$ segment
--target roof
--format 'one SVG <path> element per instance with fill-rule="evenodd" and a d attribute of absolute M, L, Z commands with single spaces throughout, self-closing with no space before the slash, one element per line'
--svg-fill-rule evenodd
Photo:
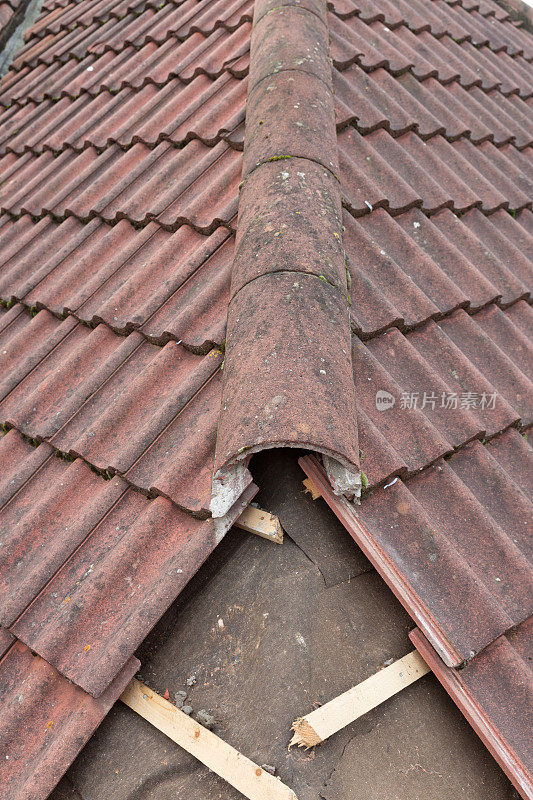
<path fill-rule="evenodd" d="M 237 213 L 250 26 L 250 4 L 207 3 L 153 8 L 148 4 L 46 5 L 2 84 L 2 187 L 25 187 L 21 214 L 2 190 L 0 324 L 5 436 L 0 440 L 2 528 L 6 533 L 0 580 L 1 633 L 6 652 L 0 666 L 3 742 L 7 750 L 0 783 L 17 787 L 17 798 L 45 798 L 139 667 L 133 652 L 257 491 L 251 483 L 215 533 L 209 507 L 220 390 L 220 371 L 233 248 L 233 219 Z M 86 212 L 73 216 L 65 189 L 72 183 L 72 199 L 86 204 Z M 111 190 L 117 212 L 94 216 Z M 37 719 L 31 712 L 36 697 L 45 697 Z M 127 17 L 137 32 L 131 42 L 125 29 Z M 65 201 L 65 213 L 51 212 L 50 205 Z M 30 128 L 36 137 L 30 150 Z"/>
<path fill-rule="evenodd" d="M 478 656 L 460 671 L 451 669 L 443 663 L 417 628 L 409 636 L 432 670 L 504 771 L 513 782 L 522 796 L 530 797 L 532 789 L 530 747 L 532 674 L 530 664 L 533 654 L 532 649 L 531 618 L 513 630 L 497 638 Z M 522 714 L 516 714 L 516 709 L 522 709 Z"/>
<path fill-rule="evenodd" d="M 53 703 L 71 680 L 85 703 L 118 697 L 135 649 L 215 546 L 256 490 L 247 466 L 254 451 L 278 445 L 302 447 L 321 454 L 335 493 L 324 484 L 334 510 L 347 508 L 372 539 L 373 559 L 420 627 L 451 668 L 482 657 L 492 642 L 531 615 L 531 551 L 522 527 L 530 502 L 520 482 L 528 446 L 520 434 L 532 423 L 530 284 L 533 270 L 531 37 L 491 0 L 423 0 L 400 4 L 336 0 L 328 12 L 320 0 L 246 2 L 123 3 L 46 1 L 0 88 L 0 300 L 0 421 L 8 432 L 0 442 L 3 476 L 0 515 L 9 532 L 10 558 L 0 565 L 0 620 L 9 649 L 0 664 L 0 684 L 9 703 L 16 686 L 8 676 L 12 659 L 58 671 L 48 692 Z M 73 742 L 71 720 L 58 721 L 36 747 L 53 761 L 55 741 L 67 742 L 64 755 L 30 796 L 24 749 L 4 766 L 4 780 L 20 785 L 19 798 L 44 797 L 98 723 L 97 717 Z M 358 512 L 341 496 L 358 494 L 361 466 L 366 490 Z M 220 503 L 212 504 L 211 485 L 215 469 Z M 419 550 L 429 528 L 433 551 Z M 458 508 L 468 523 L 457 538 Z M 377 391 L 394 407 L 377 408 Z M 449 592 L 452 576 L 461 593 Z"/>
<path fill-rule="evenodd" d="M 3 0 L 0 4 L 0 51 L 4 48 L 16 28 L 20 23 L 27 4 L 24 0 Z M 0 57 L 0 68 L 3 69 L 4 65 L 4 60 Z"/>

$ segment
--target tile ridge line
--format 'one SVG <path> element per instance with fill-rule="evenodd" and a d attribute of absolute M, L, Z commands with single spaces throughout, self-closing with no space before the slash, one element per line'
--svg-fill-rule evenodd
<path fill-rule="evenodd" d="M 246 127 L 236 243 L 230 294 L 222 402 L 218 428 L 211 510 L 216 522 L 238 498 L 249 476 L 247 466 L 252 453 L 275 447 L 301 447 L 321 455 L 335 492 L 358 498 L 361 483 L 351 351 L 346 265 L 342 236 L 342 214 L 327 8 L 326 0 L 255 0 L 248 85 Z"/>

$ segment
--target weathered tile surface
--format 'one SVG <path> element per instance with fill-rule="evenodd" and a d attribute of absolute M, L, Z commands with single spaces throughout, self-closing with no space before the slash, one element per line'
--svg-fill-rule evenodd
<path fill-rule="evenodd" d="M 528 632 L 532 552 L 524 524 L 530 516 L 530 448 L 521 434 L 531 424 L 533 228 L 532 39 L 492 0 L 333 0 L 327 6 L 318 0 L 186 0 L 180 3 L 47 0 L 0 87 L 0 423 L 10 430 L 0 441 L 0 517 L 8 530 L 10 555 L 0 566 L 0 638 L 4 654 L 0 677 L 9 703 L 24 672 L 51 700 L 70 692 L 77 708 L 31 736 L 2 774 L 19 788 L 20 799 L 44 797 L 120 692 L 117 682 L 137 645 L 213 548 L 240 506 L 216 530 L 208 514 L 223 382 L 226 390 L 216 466 L 272 444 L 305 445 L 356 467 L 360 457 L 367 490 L 358 514 L 381 556 L 385 577 L 449 664 L 468 660 L 463 682 L 508 744 L 513 781 L 524 763 L 510 677 L 493 686 L 500 651 L 511 652 L 509 627 Z M 9 741 L 16 741 L 27 713 L 8 719 Z M 255 491 L 248 473 L 237 486 L 247 502 Z M 392 409 L 376 405 L 379 390 L 394 400 Z M 0 22 L 16 5 L 0 4 Z"/>

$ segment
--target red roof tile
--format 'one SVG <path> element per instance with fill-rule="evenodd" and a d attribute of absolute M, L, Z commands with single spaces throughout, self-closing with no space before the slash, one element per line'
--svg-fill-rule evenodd
<path fill-rule="evenodd" d="M 110 18 L 107 22 L 93 21 L 86 27 L 78 26 L 71 31 L 53 22 L 51 29 L 45 28 L 40 32 L 42 37 L 34 37 L 30 28 L 27 43 L 19 52 L 13 64 L 14 69 L 40 61 L 47 63 L 62 61 L 71 57 L 82 58 L 89 52 L 100 53 L 108 51 L 118 52 L 128 45 L 139 48 L 149 42 L 160 44 L 170 38 L 183 41 L 197 32 L 206 36 L 221 28 L 230 31 L 237 29 L 242 23 L 251 21 L 252 7 L 250 0 L 234 0 L 230 2 L 204 0 L 200 3 L 189 0 L 178 5 L 168 2 L 153 8 L 147 8 L 139 14 L 132 12 L 121 18 Z"/>
<path fill-rule="evenodd" d="M 19 747 L 5 777 L 20 786 L 20 799 L 44 797 L 117 696 L 117 673 L 255 491 L 246 465 L 253 451 L 276 443 L 302 445 L 321 452 L 338 491 L 347 477 L 327 455 L 357 468 L 360 447 L 367 488 L 360 511 L 331 496 L 332 505 L 356 518 L 359 541 L 448 664 L 468 660 L 472 696 L 505 744 L 511 777 L 519 787 L 522 764 L 519 723 L 503 722 L 487 699 L 501 643 L 530 613 L 531 555 L 523 524 L 530 512 L 527 444 L 518 431 L 532 422 L 530 282 L 533 274 L 531 40 L 493 0 L 331 0 L 329 14 L 320 0 L 257 0 L 251 50 L 251 0 L 166 2 L 48 0 L 0 87 L 0 243 L 0 299 L 12 308 L 0 309 L 0 423 L 13 429 L 0 441 L 0 516 L 9 528 L 14 556 L 0 567 L 0 621 L 39 656 L 0 628 L 6 698 L 18 690 L 6 670 L 26 671 L 54 701 L 69 689 L 77 706 L 45 733 L 36 719 L 34 761 Z M 221 523 L 208 518 L 218 422 L 217 468 L 243 463 L 223 510 L 244 493 Z M 493 689 L 500 708 L 516 709 L 511 676 Z M 395 409 L 377 410 L 376 391 L 389 391 Z M 230 305 L 223 391 L 220 367 Z M 458 399 L 452 414 L 437 401 L 444 395 Z M 7 723 L 15 739 L 28 714 Z M 62 761 L 53 759 L 55 736 L 62 740 Z"/>
<path fill-rule="evenodd" d="M 532 646 L 533 639 L 532 632 L 533 617 L 504 636 L 499 637 L 481 654 L 463 669 L 459 671 L 448 668 L 417 628 L 411 634 L 411 639 L 439 680 L 511 780 L 524 800 L 529 800 L 533 794 L 533 765 L 531 757 L 530 734 L 533 723 L 531 689 L 533 676 L 530 664 L 533 657 Z"/>
<path fill-rule="evenodd" d="M 0 41 L 5 42 L 9 34 L 6 35 L 6 31 L 11 28 L 15 14 L 13 9 L 10 4 L 6 2 L 2 2 L 0 5 Z"/>
<path fill-rule="evenodd" d="M 5 172 L 6 178 L 0 192 L 0 208 L 13 215 L 27 213 L 33 216 L 43 216 L 48 213 L 60 220 L 72 215 L 85 222 L 96 216 L 112 224 L 124 218 L 135 224 L 145 225 L 153 219 L 170 231 L 185 222 L 208 234 L 221 224 L 228 225 L 237 212 L 237 189 L 240 175 L 241 155 L 223 142 L 211 148 L 194 139 L 180 151 L 164 141 L 152 150 L 139 142 L 123 152 L 118 145 L 112 145 L 100 154 L 90 146 L 78 155 L 66 149 L 56 158 L 48 151 L 37 157 L 24 158 L 19 170 L 15 164 Z M 219 202 L 206 204 L 206 200 L 214 191 Z"/>
<path fill-rule="evenodd" d="M 0 628 L 0 658 L 5 654 L 11 645 L 15 642 L 15 638 L 10 632 L 3 628 Z"/>
<path fill-rule="evenodd" d="M 26 66 L 17 71 L 13 70 L 4 77 L 0 94 L 0 104 L 7 105 L 14 102 L 24 106 L 29 99 L 38 102 L 45 97 L 55 100 L 60 96 L 77 97 L 82 91 L 96 97 L 103 89 L 113 93 L 126 87 L 138 89 L 149 83 L 161 87 L 171 78 L 179 78 L 182 83 L 188 83 L 203 73 L 213 80 L 226 72 L 241 78 L 247 73 L 250 25 L 245 23 L 233 33 L 225 35 L 218 29 L 206 37 L 198 32 L 181 44 L 172 38 L 162 44 L 149 43 L 137 50 L 133 47 L 126 47 L 117 54 L 110 51 L 101 55 L 89 54 L 81 60 L 70 58 L 60 65 L 55 62 L 48 66 L 43 63 L 32 67 Z"/>
<path fill-rule="evenodd" d="M 517 93 L 525 99 L 531 97 L 531 64 L 521 56 L 509 56 L 504 50 L 496 53 L 486 46 L 476 47 L 469 40 L 458 44 L 448 34 L 439 39 L 426 30 L 416 35 L 404 25 L 392 29 L 379 21 L 372 21 L 367 24 L 358 15 L 343 21 L 333 13 L 330 17 L 330 28 L 332 39 L 332 58 L 336 67 L 343 69 L 356 62 L 368 72 L 383 67 L 396 75 L 409 69 L 417 79 L 423 80 L 435 76 L 442 84 L 457 80 L 465 88 L 480 86 L 486 91 L 497 88 L 505 95 Z"/>
<path fill-rule="evenodd" d="M 47 443 L 35 448 L 23 440 L 17 432 L 11 431 L 0 442 L 4 481 L 2 496 L 2 524 L 5 534 L 2 543 L 3 556 L 0 570 L 1 624 L 7 628 L 18 618 L 55 573 L 84 540 L 89 532 L 105 517 L 127 488 L 119 481 L 104 481 L 80 460 L 72 462 L 55 457 L 52 449 Z"/>
<path fill-rule="evenodd" d="M 44 657 L 65 676 L 97 698 L 104 691 L 153 626 L 217 544 L 212 520 L 196 520 L 180 511 L 166 498 L 147 499 L 130 488 L 121 498 L 12 627 L 15 635 Z M 243 511 L 240 505 L 231 522 Z"/>
<path fill-rule="evenodd" d="M 505 97 L 496 89 L 486 93 L 477 86 L 466 91 L 457 81 L 444 85 L 431 76 L 421 82 L 408 71 L 395 78 L 385 69 L 379 68 L 369 74 L 355 64 L 348 69 L 334 72 L 338 124 L 354 124 L 363 136 L 378 128 L 384 128 L 395 136 L 414 129 L 424 140 L 439 134 L 451 141 L 464 136 L 476 144 L 488 140 L 500 145 L 511 141 L 521 148 L 532 145 L 533 131 L 529 106 L 515 94 Z"/>
<path fill-rule="evenodd" d="M 533 614 L 532 592 L 533 578 L 531 540 L 531 501 L 514 482 L 514 475 L 527 469 L 527 462 L 519 460 L 524 455 L 531 459 L 531 451 L 523 454 L 520 446 L 513 454 L 512 472 L 508 473 L 498 461 L 498 447 L 494 445 L 490 451 L 478 441 L 465 446 L 447 461 L 441 460 L 432 467 L 405 481 L 398 480 L 371 494 L 356 513 L 344 499 L 335 497 L 327 487 L 317 462 L 308 457 L 300 461 L 306 472 L 395 593 L 447 664 L 456 666 L 471 659 L 499 636 Z M 512 428 L 501 436 L 508 439 L 521 436 Z"/>
<path fill-rule="evenodd" d="M 139 333 L 119 337 L 102 323 L 92 330 L 69 317 L 62 323 L 43 310 L 32 321 L 24 314 L 5 330 L 3 337 L 4 372 L 0 413 L 2 421 L 33 439 L 51 441 L 56 449 L 73 457 L 81 457 L 98 470 L 127 477 L 131 469 L 137 477 L 144 476 L 139 485 L 145 493 L 168 495 L 179 507 L 201 516 L 208 513 L 215 437 L 220 399 L 219 379 L 207 385 L 220 366 L 222 355 L 214 349 L 204 356 L 194 355 L 172 340 L 163 347 L 148 343 Z M 145 475 L 146 461 L 151 463 L 153 471 Z M 169 453 L 177 441 L 179 445 L 169 461 Z M 157 474 L 162 477 L 162 487 L 158 486 Z"/>
<path fill-rule="evenodd" d="M 46 218 L 35 225 L 27 215 L 15 222 L 5 215 L 1 232 L 4 245 L 0 292 L 5 298 L 22 300 L 28 306 L 45 307 L 57 315 L 72 312 L 81 320 L 93 324 L 103 322 L 118 333 L 128 333 L 140 326 L 150 340 L 163 344 L 169 339 L 182 340 L 189 349 L 205 352 L 214 344 L 220 345 L 224 338 L 226 309 L 229 292 L 233 245 L 232 238 L 226 229 L 220 228 L 207 237 L 184 225 L 171 234 L 152 222 L 139 231 L 123 220 L 112 228 L 96 219 L 86 225 L 71 217 L 59 225 Z M 35 270 L 35 259 L 38 252 L 41 267 Z M 175 272 L 169 275 L 169 264 L 173 265 Z M 86 276 L 89 262 L 92 275 Z M 114 258 L 109 259 L 110 248 Z"/>
<path fill-rule="evenodd" d="M 246 95 L 246 82 L 238 80 L 225 73 L 215 81 L 201 75 L 185 86 L 176 79 L 168 81 L 162 89 L 151 83 L 138 90 L 126 88 L 114 94 L 104 91 L 93 98 L 84 92 L 73 102 L 67 96 L 58 102 L 49 101 L 22 106 L 7 121 L 1 134 L 10 152 L 22 153 L 27 149 L 37 154 L 45 150 L 57 151 L 64 146 L 79 151 L 91 146 L 101 151 L 114 142 L 125 148 L 139 142 L 152 147 L 166 140 L 176 145 L 183 145 L 192 139 L 199 139 L 206 144 L 213 145 L 222 139 L 242 143 L 237 130 L 244 121 L 244 102 Z"/>
<path fill-rule="evenodd" d="M 112 681 L 150 629 L 215 547 L 222 528 L 215 533 L 212 520 L 193 519 L 164 497 L 149 500 L 118 477 L 106 481 L 80 460 L 60 459 L 47 443 L 35 449 L 13 430 L 0 441 L 0 459 L 4 469 L 0 516 L 7 537 L 2 544 L 7 554 L 0 569 L 1 623 L 79 686 L 98 697 Z M 257 489 L 252 484 L 224 523 L 227 530 Z M 190 453 L 185 468 L 194 469 L 194 456 L 202 467 L 202 452 Z M 210 475 L 205 477 L 208 493 L 210 488 Z M 198 491 L 195 480 L 191 490 Z M 178 481 L 183 492 L 185 482 Z"/>
<path fill-rule="evenodd" d="M 379 5 L 355 2 L 335 4 L 330 24 L 335 72 L 340 173 L 343 189 L 345 243 L 351 277 L 352 327 L 365 343 L 355 341 L 353 351 L 361 453 L 368 490 L 357 512 L 324 483 L 323 494 L 448 665 L 469 661 L 476 672 L 494 640 L 530 616 L 533 577 L 531 543 L 531 487 L 527 485 L 529 449 L 514 426 L 530 426 L 533 403 L 531 379 L 531 314 L 529 305 L 532 271 L 530 137 L 531 40 L 504 19 L 489 28 L 483 18 L 498 8 L 486 6 L 481 14 L 439 1 Z M 511 724 L 505 730 L 514 766 L 507 772 L 520 790 L 521 723 Z M 500 682 L 497 703 L 515 716 L 522 713 L 510 679 L 509 696 Z M 376 408 L 376 390 L 384 390 L 396 405 L 388 411 Z M 451 415 L 437 398 L 457 397 L 457 408 Z M 323 479 L 307 458 L 306 470 L 317 483 Z M 460 405 L 469 392 L 484 402 Z M 489 678 L 479 696 L 489 697 Z"/>
<path fill-rule="evenodd" d="M 0 697 L 2 701 L 2 714 L 0 718 L 0 733 L 2 744 L 2 757 L 0 765 L 0 785 L 6 790 L 8 786 L 10 800 L 27 800 L 31 798 L 46 798 L 120 695 L 139 667 L 138 659 L 131 658 L 98 700 L 90 696 L 20 642 L 15 642 L 0 662 Z"/>

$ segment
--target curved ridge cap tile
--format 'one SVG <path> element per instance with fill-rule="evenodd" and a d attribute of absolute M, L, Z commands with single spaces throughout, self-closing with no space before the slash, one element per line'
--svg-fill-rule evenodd
<path fill-rule="evenodd" d="M 283 6 L 261 16 L 262 1 L 258 0 L 255 5 L 255 19 L 259 19 L 253 26 L 251 40 L 251 51 L 249 73 L 249 92 L 261 81 L 280 72 L 290 70 L 309 73 L 319 78 L 331 89 L 331 67 L 329 53 L 329 35 L 327 26 L 317 16 L 294 4 Z"/>
<path fill-rule="evenodd" d="M 246 475 L 249 457 L 260 450 L 277 447 L 301 447 L 322 453 L 328 460 L 328 472 L 336 491 L 359 495 L 360 485 L 354 385 L 351 369 L 350 332 L 346 298 L 334 287 L 312 274 L 281 272 L 264 275 L 245 285 L 230 302 L 221 412 L 219 422 L 211 512 L 217 518 L 233 502 Z"/>
<path fill-rule="evenodd" d="M 323 0 L 256 0 L 254 8 L 254 17 L 253 22 L 254 26 L 258 24 L 261 19 L 272 12 L 287 7 L 292 7 L 301 9 L 314 14 L 327 26 L 327 3 Z"/>
<path fill-rule="evenodd" d="M 347 290 L 345 257 L 342 239 L 342 209 L 338 182 L 326 168 L 304 158 L 291 158 L 286 160 L 265 164 L 244 183 L 239 199 L 239 211 L 230 294 L 232 298 L 248 283 L 268 273 L 288 272 L 312 274 L 336 288 L 346 296 Z"/>
<path fill-rule="evenodd" d="M 361 489 L 354 386 L 351 358 L 347 273 L 342 237 L 342 214 L 336 140 L 328 30 L 323 21 L 325 2 L 306 0 L 303 8 L 296 2 L 274 9 L 271 0 L 257 1 L 252 39 L 242 186 L 229 307 L 224 378 L 211 503 L 212 516 L 219 519 L 231 507 L 249 481 L 248 462 L 253 453 L 273 447 L 301 447 L 321 453 L 334 492 L 358 498 Z"/>
<path fill-rule="evenodd" d="M 309 73 L 296 70 L 284 70 L 255 85 L 248 93 L 246 127 L 243 162 L 243 177 L 247 176 L 261 164 L 296 157 L 302 157 L 320 163 L 337 177 L 338 171 L 334 102 L 332 90 L 323 84 L 322 79 Z"/>

